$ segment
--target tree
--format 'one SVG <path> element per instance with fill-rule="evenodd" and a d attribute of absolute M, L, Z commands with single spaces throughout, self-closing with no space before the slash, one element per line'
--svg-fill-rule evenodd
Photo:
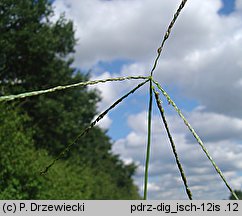
<path fill-rule="evenodd" d="M 25 129 L 25 123 L 30 120 L 26 115 L 20 114 L 19 110 L 14 109 L 1 105 L 0 108 L 0 183 L 0 199 L 35 199 L 40 198 L 44 199 L 49 198 L 73 198 L 84 197 L 88 194 L 81 194 L 80 188 L 82 188 L 84 184 L 83 179 L 70 169 L 66 162 L 59 164 L 52 169 L 48 176 L 44 178 L 39 175 L 39 172 L 45 161 L 51 160 L 46 151 L 42 150 L 36 151 L 34 148 L 33 137 L 32 139 L 33 133 L 32 129 Z M 63 178 L 64 174 L 68 178 Z"/>
<path fill-rule="evenodd" d="M 53 159 L 46 150 L 36 150 L 34 146 L 33 133 L 35 132 L 30 128 L 26 128 L 26 124 L 30 120 L 26 114 L 22 114 L 19 109 L 4 106 L 0 104 L 0 191 L 0 199 L 134 199 L 138 198 L 136 187 L 132 186 L 132 182 L 120 186 L 118 181 L 114 181 L 109 173 L 99 170 L 98 171 L 89 166 L 80 166 L 74 165 L 69 161 L 62 161 L 58 163 L 50 170 L 46 176 L 40 176 L 39 173 L 41 169 L 45 166 L 47 161 L 52 161 Z M 127 180 L 124 176 L 124 181 Z"/>
<path fill-rule="evenodd" d="M 51 16 L 54 16 L 51 4 L 48 0 L 1 0 L 0 7 L 0 95 L 13 94 L 36 90 L 88 80 L 88 74 L 84 75 L 77 69 L 71 67 L 73 60 L 70 55 L 74 52 L 76 40 L 74 36 L 73 23 L 65 19 L 64 14 L 55 22 L 51 21 Z M 89 90 L 85 87 L 76 89 L 72 89 L 65 91 L 52 93 L 47 95 L 20 100 L 14 105 L 19 107 L 19 112 L 27 116 L 30 119 L 24 124 L 24 128 L 31 128 L 33 143 L 38 150 L 46 152 L 50 157 L 54 157 L 59 154 L 62 150 L 76 138 L 85 127 L 89 125 L 92 120 L 97 113 L 96 106 L 100 98 L 98 94 L 95 90 Z M 79 140 L 65 156 L 66 161 L 71 170 L 83 170 L 83 166 L 87 167 L 90 173 L 96 174 L 100 185 L 95 185 L 98 181 L 91 181 L 93 187 L 97 187 L 101 186 L 102 178 L 107 180 L 113 189 L 105 193 L 102 188 L 103 193 L 103 197 L 108 198 L 115 196 L 121 198 L 138 196 L 131 177 L 136 169 L 133 165 L 128 166 L 124 165 L 117 155 L 111 154 L 111 148 L 112 144 L 109 138 L 102 129 L 95 127 L 88 135 Z M 30 140 L 24 138 L 23 145 L 29 145 Z M 117 191 L 124 191 L 120 197 L 117 195 Z M 19 147 L 26 149 L 31 148 L 20 145 Z M 72 167 L 73 162 L 79 166 Z M 18 172 L 20 168 L 16 168 Z M 108 183 L 104 180 L 104 184 Z"/>
<path fill-rule="evenodd" d="M 50 3 L 46 0 L 40 0 L 36 1 L 32 0 L 19 1 L 13 0 L 3 0 L 0 4 L 0 29 L 1 33 L 0 38 L 0 57 L 1 61 L 0 72 L 1 86 L 2 94 L 12 94 L 40 89 L 45 89 L 50 87 L 72 83 L 87 80 L 88 76 L 83 76 L 80 72 L 70 67 L 73 60 L 67 57 L 74 51 L 75 40 L 72 22 L 68 21 L 62 16 L 57 22 L 53 23 L 50 21 L 50 17 L 53 13 Z M 42 148 L 44 147 L 54 154 L 58 154 L 64 147 L 68 143 L 72 142 L 75 137 L 92 119 L 96 112 L 96 104 L 99 98 L 94 91 L 89 91 L 85 88 L 78 88 L 80 89 L 71 90 L 64 92 L 60 92 L 41 97 L 28 99 L 24 101 L 22 107 L 34 121 L 35 127 L 38 131 L 35 135 L 36 145 Z"/>

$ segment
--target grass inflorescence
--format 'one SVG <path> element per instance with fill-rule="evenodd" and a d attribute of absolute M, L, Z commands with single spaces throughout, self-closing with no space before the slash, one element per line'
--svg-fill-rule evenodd
<path fill-rule="evenodd" d="M 158 53 L 150 72 L 150 76 L 131 76 L 125 77 L 111 78 L 99 80 L 94 80 L 85 82 L 81 82 L 63 86 L 59 86 L 48 89 L 36 91 L 22 93 L 17 95 L 9 95 L 0 97 L 0 102 L 4 102 L 31 97 L 44 94 L 51 93 L 57 91 L 62 91 L 70 88 L 74 88 L 83 86 L 94 85 L 100 83 L 129 80 L 145 80 L 134 88 L 114 102 L 113 104 L 100 114 L 99 114 L 97 118 L 75 138 L 73 142 L 68 145 L 43 171 L 40 171 L 42 175 L 47 173 L 50 168 L 60 159 L 64 156 L 66 152 L 70 150 L 73 145 L 93 128 L 98 122 L 102 120 L 104 116 L 108 114 L 111 110 L 122 102 L 126 98 L 137 90 L 142 86 L 148 82 L 149 82 L 149 95 L 148 118 L 148 126 L 147 143 L 145 164 L 144 185 L 144 199 L 147 200 L 148 184 L 148 177 L 149 173 L 148 171 L 150 158 L 151 140 L 152 129 L 151 127 L 152 119 L 153 97 L 153 93 L 155 96 L 156 104 L 160 112 L 162 120 L 166 130 L 173 152 L 175 159 L 189 199 L 192 199 L 192 193 L 188 185 L 187 178 L 184 171 L 182 166 L 172 137 L 161 101 L 159 94 L 154 87 L 155 86 L 160 90 L 163 95 L 174 108 L 178 114 L 183 120 L 185 124 L 193 135 L 199 144 L 209 160 L 226 185 L 227 187 L 235 198 L 235 199 L 239 199 L 228 183 L 223 174 L 211 156 L 200 138 L 175 103 L 157 81 L 153 79 L 153 75 L 156 68 L 163 49 L 165 43 L 169 37 L 172 29 L 177 19 L 185 5 L 188 0 L 182 0 L 170 23 L 164 36 L 160 46 L 157 51 Z"/>

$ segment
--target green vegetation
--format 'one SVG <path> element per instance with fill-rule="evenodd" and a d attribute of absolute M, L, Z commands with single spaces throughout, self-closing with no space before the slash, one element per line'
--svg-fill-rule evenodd
<path fill-rule="evenodd" d="M 87 136 L 77 139 L 82 131 L 89 126 L 97 112 L 96 105 L 100 98 L 95 90 L 88 90 L 86 85 L 79 85 L 78 89 L 69 88 L 72 83 L 87 83 L 89 76 L 72 67 L 73 60 L 70 56 L 74 52 L 75 40 L 72 22 L 65 19 L 63 15 L 55 22 L 50 21 L 53 14 L 52 7 L 48 0 L 1 0 L 0 6 L 0 95 L 8 95 L 26 92 L 29 97 L 36 90 L 49 89 L 46 93 L 53 87 L 61 85 L 68 89 L 30 98 L 25 95 L 21 100 L 22 94 L 11 98 L 16 99 L 14 103 L 2 96 L 1 100 L 6 102 L 0 104 L 0 199 L 139 199 L 137 188 L 133 183 L 132 177 L 136 168 L 134 164 L 126 165 L 115 155 L 111 151 L 112 144 L 105 131 L 98 127 L 94 127 L 95 123 L 126 97 L 147 82 L 150 81 L 150 98 L 148 120 L 148 138 L 144 188 L 144 199 L 147 199 L 148 172 L 151 132 L 152 90 L 159 89 L 167 100 L 175 109 L 195 138 L 231 193 L 230 199 L 236 199 L 241 198 L 241 191 L 237 191 L 238 198 L 227 182 L 221 171 L 211 157 L 200 138 L 173 101 L 157 81 L 153 80 L 153 74 L 165 42 L 168 38 L 175 22 L 187 0 L 182 1 L 171 22 L 165 34 L 149 77 L 142 77 L 146 80 L 114 103 L 95 120 L 88 129 L 92 128 Z M 181 166 L 165 117 L 163 119 L 172 147 L 175 158 L 186 188 L 187 195 L 191 200 L 192 194 L 188 187 L 185 175 Z M 40 176 L 39 172 L 49 164 L 54 165 L 44 176 Z M 67 146 L 71 146 L 71 152 L 67 150 L 60 161 L 58 155 Z M 163 116 L 163 108 L 159 106 L 160 97 L 155 91 L 157 104 Z M 134 79 L 139 79 L 140 77 L 122 77 L 115 80 Z M 54 164 L 52 160 L 59 162 Z"/>
<path fill-rule="evenodd" d="M 105 131 L 95 126 L 83 139 L 77 141 L 63 159 L 53 166 L 45 176 L 40 176 L 39 172 L 61 152 L 68 144 L 72 143 L 84 128 L 89 125 L 91 121 L 97 113 L 96 105 L 100 98 L 96 91 L 90 91 L 85 86 L 73 89 L 19 100 L 18 102 L 1 104 L 0 111 L 0 199 L 138 199 L 139 195 L 132 179 L 135 169 L 134 164 L 126 165 L 115 155 L 111 151 L 112 144 Z M 73 24 L 62 16 L 55 22 L 49 21 L 53 13 L 51 4 L 46 0 L 0 0 L 0 95 L 15 94 L 30 91 L 49 88 L 60 85 L 64 85 L 88 80 L 88 74 L 84 75 L 78 69 L 70 67 L 73 61 L 70 57 L 74 50 L 75 42 Z"/>

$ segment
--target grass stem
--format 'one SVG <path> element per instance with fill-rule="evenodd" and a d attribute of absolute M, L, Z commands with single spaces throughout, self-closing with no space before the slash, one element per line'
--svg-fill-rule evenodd
<path fill-rule="evenodd" d="M 127 77 L 110 78 L 99 80 L 94 80 L 85 82 L 81 82 L 63 86 L 58 86 L 51 88 L 43 90 L 28 92 L 23 93 L 15 95 L 11 95 L 3 96 L 0 97 L 0 102 L 7 101 L 23 98 L 40 95 L 57 91 L 64 90 L 71 88 L 84 86 L 93 85 L 100 83 L 103 83 L 113 81 L 119 81 L 135 79 L 149 79 L 149 77 L 141 76 L 129 76 Z"/>
<path fill-rule="evenodd" d="M 78 135 L 73 142 L 66 147 L 49 165 L 42 171 L 39 173 L 42 175 L 46 174 L 51 167 L 67 153 L 74 144 L 76 144 L 77 141 L 91 130 L 106 114 L 115 107 L 126 98 L 131 94 L 133 93 L 142 86 L 149 81 L 150 81 L 148 78 L 147 80 L 139 84 L 134 88 L 126 94 L 117 100 L 108 108 L 97 117 L 93 122 Z"/>
<path fill-rule="evenodd" d="M 182 0 L 175 14 L 174 14 L 173 18 L 170 23 L 164 36 L 160 47 L 159 47 L 157 51 L 158 53 L 154 63 L 153 67 L 151 71 L 151 76 L 153 76 L 154 70 L 155 70 L 159 59 L 161 55 L 161 53 L 163 49 L 164 45 L 166 41 L 169 37 L 172 29 L 177 19 L 180 14 L 180 13 L 184 7 L 187 1 L 188 0 Z"/>
<path fill-rule="evenodd" d="M 167 121 L 165 115 L 164 110 L 162 106 L 162 103 L 159 97 L 159 93 L 153 89 L 155 96 L 156 102 L 159 110 L 165 127 L 169 140 L 171 144 L 172 150 L 175 157 L 176 162 L 182 179 L 189 199 L 192 200 L 192 194 L 190 189 L 189 188 L 186 177 L 184 170 L 183 170 L 181 162 L 180 162 L 178 154 L 176 150 L 176 147 L 169 129 Z"/>
<path fill-rule="evenodd" d="M 151 127 L 152 109 L 153 95 L 152 91 L 153 85 L 152 86 L 152 81 L 150 78 L 150 83 L 149 100 L 148 117 L 148 129 L 147 146 L 146 155 L 145 168 L 145 172 L 144 189 L 144 200 L 147 200 L 147 196 L 148 178 L 148 171 L 150 156 L 151 137 Z"/>
<path fill-rule="evenodd" d="M 181 111 L 167 93 L 160 85 L 157 81 L 153 80 L 152 80 L 153 82 L 158 88 L 166 98 L 170 104 L 174 107 L 178 114 L 183 120 L 185 124 L 191 132 L 199 144 L 206 155 L 208 159 L 209 159 L 216 171 L 220 176 L 231 193 L 235 198 L 236 199 L 238 200 L 238 198 L 237 196 L 228 183 L 222 172 L 216 164 L 212 157 L 210 155 L 208 151 L 204 145 L 202 141 L 195 131 L 189 123 L 184 116 Z"/>

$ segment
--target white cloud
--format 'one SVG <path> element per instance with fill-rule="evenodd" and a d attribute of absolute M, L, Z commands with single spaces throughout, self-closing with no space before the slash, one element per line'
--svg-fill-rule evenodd
<path fill-rule="evenodd" d="M 240 11 L 242 10 L 242 0 L 237 0 L 234 2 L 236 2 L 235 6 L 236 4 L 236 8 L 239 12 Z"/>
<path fill-rule="evenodd" d="M 97 127 L 98 126 L 103 129 L 106 130 L 111 127 L 112 121 L 112 119 L 107 115 L 103 117 L 102 120 L 97 123 Z M 96 117 L 94 119 L 98 117 L 96 115 Z"/>
<path fill-rule="evenodd" d="M 91 89 L 95 89 L 99 91 L 101 98 L 102 99 L 98 105 L 98 109 L 99 111 L 103 111 L 109 107 L 117 100 L 125 94 L 132 90 L 133 89 L 140 83 L 144 81 L 145 80 L 125 80 L 123 81 L 117 81 L 101 83 L 88 87 Z M 124 72 L 120 75 L 108 72 L 105 72 L 100 75 L 95 75 L 95 74 L 90 78 L 93 80 L 100 80 L 110 78 L 115 78 L 119 77 L 128 76 L 132 76 L 132 74 L 128 75 L 126 75 L 124 70 Z M 140 92 L 144 92 L 143 88 L 141 88 L 140 90 L 135 93 Z"/>
<path fill-rule="evenodd" d="M 114 82 L 105 82 L 107 83 L 102 83 L 89 87 L 92 89 L 96 89 L 100 92 L 102 99 L 102 100 L 99 106 L 99 110 L 102 111 L 107 108 L 113 103 L 116 98 L 117 100 L 119 95 L 120 97 L 121 93 L 121 89 L 123 89 L 119 86 L 123 84 L 122 83 Z M 108 72 L 105 72 L 100 75 L 96 76 L 95 75 L 90 78 L 93 80 L 99 80 L 104 79 L 111 78 L 116 75 L 112 75 Z"/>
<path fill-rule="evenodd" d="M 242 121 L 241 117 L 242 103 L 242 80 L 242 62 L 241 58 L 242 36 L 242 0 L 236 0 L 236 11 L 227 16 L 217 14 L 222 5 L 221 0 L 193 0 L 188 2 L 181 14 L 166 44 L 154 76 L 161 84 L 178 90 L 177 95 L 185 96 L 198 102 L 200 107 L 185 114 L 205 143 L 215 160 L 221 167 L 229 182 L 236 188 L 241 188 L 242 178 L 237 174 L 242 167 L 241 158 Z M 95 67 L 99 61 L 112 61 L 118 59 L 127 59 L 132 60 L 132 64 L 124 65 L 122 69 L 116 73 L 105 72 L 93 74 L 92 79 L 97 79 L 120 76 L 141 75 L 148 75 L 155 58 L 157 48 L 170 21 L 180 1 L 161 0 L 118 0 L 114 1 L 86 0 L 77 1 L 71 0 L 55 0 L 54 5 L 58 14 L 65 11 L 68 18 L 74 20 L 78 40 L 75 65 L 81 68 Z M 168 115 L 167 119 L 177 145 L 177 149 L 185 168 L 191 188 L 194 192 L 194 198 L 201 199 L 226 199 L 230 195 L 199 147 L 183 124 L 182 120 L 172 115 Z M 150 172 L 150 188 L 149 197 L 153 199 L 182 199 L 186 198 L 182 184 L 167 137 L 163 130 L 159 116 L 154 116 L 152 126 L 153 130 Z M 126 163 L 133 161 L 139 165 L 135 179 L 142 191 L 145 153 L 147 138 L 147 112 L 145 111 L 129 116 L 128 121 L 130 132 L 127 136 L 115 142 L 114 151 L 120 154 Z M 103 99 L 99 106 L 99 110 L 105 109 L 125 92 L 133 87 L 138 82 L 129 81 L 121 83 L 109 83 L 97 85 Z M 106 127 L 110 126 L 111 121 L 107 115 Z"/>
<path fill-rule="evenodd" d="M 170 129 L 173 135 L 177 147 L 177 151 L 184 168 L 190 186 L 193 192 L 195 199 L 225 199 L 229 197 L 229 192 L 198 144 L 188 136 L 189 132 L 183 122 L 176 116 L 167 115 L 167 121 L 171 125 Z M 242 146 L 234 139 L 230 139 L 229 133 L 223 138 L 219 137 L 228 129 L 232 127 L 235 132 L 239 133 L 242 119 L 237 119 L 226 117 L 213 113 L 204 113 L 194 110 L 188 119 L 191 123 L 195 123 L 195 127 L 200 131 L 208 134 L 207 142 L 205 142 L 205 145 L 216 162 L 223 172 L 230 184 L 238 189 L 242 184 L 242 179 L 237 173 L 242 167 L 242 163 L 239 162 L 242 157 Z M 158 190 L 150 191 L 150 197 L 158 199 L 169 199 L 186 198 L 184 187 L 181 180 L 180 175 L 176 166 L 173 154 L 162 124 L 160 116 L 153 116 L 152 131 L 152 139 L 150 165 L 149 171 L 150 177 L 150 183 Z M 143 185 L 145 156 L 147 137 L 147 112 L 143 112 L 130 116 L 128 122 L 132 132 L 125 138 L 117 141 L 114 146 L 113 151 L 122 155 L 123 158 L 132 158 L 135 163 L 139 165 L 135 179 L 142 191 Z M 207 132 L 206 123 L 213 125 L 210 130 L 214 131 L 213 139 L 209 138 L 209 132 Z M 220 133 L 216 132 L 219 128 Z M 172 193 L 167 194 L 170 190 Z"/>
<path fill-rule="evenodd" d="M 142 59 L 149 57 L 153 57 L 154 50 L 160 40 L 161 32 L 167 24 L 178 2 L 178 0 L 171 2 L 168 0 L 161 1 L 157 0 L 145 0 L 141 1 L 137 0 L 129 1 L 111 1 L 89 0 L 76 1 L 72 0 L 56 0 L 54 4 L 56 9 L 57 14 L 65 11 L 67 17 L 73 19 L 76 27 L 76 35 L 79 40 L 77 48 L 76 65 L 81 66 L 90 66 L 101 60 L 107 60 L 119 58 Z"/>
<path fill-rule="evenodd" d="M 205 112 L 193 112 L 189 114 L 190 116 L 190 120 L 193 124 L 193 125 L 204 140 L 209 141 L 228 140 L 241 139 L 242 141 L 242 119 L 231 117 L 226 116 L 221 114 Z"/>
<path fill-rule="evenodd" d="M 222 6 L 221 1 L 217 0 L 212 1 L 208 0 L 200 1 L 198 0 L 188 1 L 173 30 L 170 38 L 166 44 L 162 58 L 155 74 L 158 80 L 163 83 L 170 84 L 179 85 L 183 93 L 195 99 L 207 107 L 208 110 L 238 116 L 242 107 L 242 98 L 241 94 L 234 94 L 238 89 L 238 80 L 241 80 L 241 66 L 242 28 L 242 18 L 241 13 L 234 13 L 229 16 L 220 16 L 217 12 Z M 91 0 L 73 1 L 75 0 L 56 0 L 54 4 L 58 13 L 65 11 L 67 16 L 74 20 L 78 41 L 75 65 L 79 67 L 89 67 L 93 66 L 100 61 L 109 61 L 121 58 L 124 59 L 131 59 L 136 61 L 132 66 L 124 68 L 125 74 L 148 74 L 153 62 L 157 48 L 164 32 L 170 20 L 180 1 L 158 0 L 109 1 Z M 237 1 L 236 4 L 239 10 L 242 1 Z"/>
<path fill-rule="evenodd" d="M 241 66 L 242 28 L 242 17 L 241 13 L 233 13 L 228 16 L 221 16 L 217 13 L 222 6 L 221 0 L 216 0 L 212 1 L 208 0 L 200 1 L 198 0 L 188 1 L 173 30 L 170 38 L 166 44 L 162 58 L 155 73 L 158 80 L 162 83 L 171 84 L 180 86 L 182 93 L 195 99 L 206 107 L 210 111 L 222 113 L 229 115 L 238 116 L 242 107 L 242 95 L 234 93 L 241 89 L 238 80 L 241 80 Z M 153 62 L 157 48 L 164 32 L 167 27 L 170 20 L 180 1 L 140 0 L 127 1 L 123 0 L 115 1 L 85 0 L 80 1 L 68 0 L 56 0 L 54 4 L 58 14 L 65 10 L 66 16 L 74 20 L 76 31 L 76 36 L 79 40 L 76 50 L 77 49 L 75 65 L 79 67 L 89 67 L 93 66 L 100 61 L 110 61 L 121 58 L 134 60 L 136 62 L 129 67 L 125 67 L 119 75 L 128 74 L 148 74 Z M 242 1 L 237 1 L 235 6 L 239 9 Z M 111 98 L 112 93 L 105 96 Z"/>

